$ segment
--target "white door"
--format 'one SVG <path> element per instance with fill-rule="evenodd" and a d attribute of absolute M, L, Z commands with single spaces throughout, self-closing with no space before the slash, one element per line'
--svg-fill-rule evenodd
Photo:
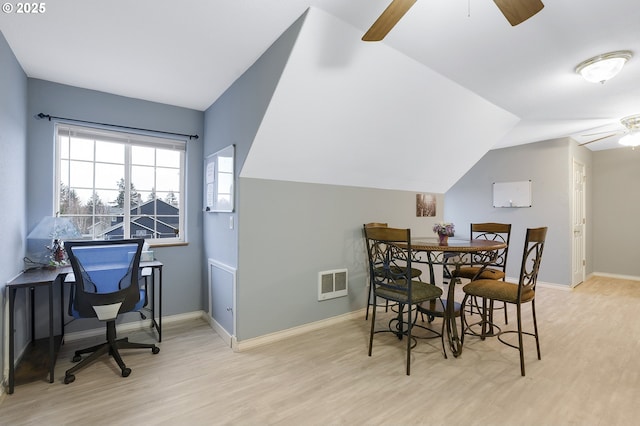
<path fill-rule="evenodd" d="M 573 195 L 572 224 L 573 234 L 572 267 L 572 286 L 577 285 L 584 281 L 586 273 L 585 236 L 585 225 L 586 221 L 585 210 L 585 165 L 573 159 Z"/>

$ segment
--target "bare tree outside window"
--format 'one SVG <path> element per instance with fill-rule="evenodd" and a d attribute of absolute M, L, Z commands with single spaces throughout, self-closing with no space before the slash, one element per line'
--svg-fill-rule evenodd
<path fill-rule="evenodd" d="M 136 237 L 161 240 L 168 243 L 182 240 L 184 222 L 183 211 L 184 175 L 186 142 L 182 141 L 89 128 L 64 124 L 56 124 L 56 150 L 57 156 L 56 179 L 60 182 L 56 197 L 56 212 L 73 220 L 85 237 L 96 239 L 118 239 Z"/>

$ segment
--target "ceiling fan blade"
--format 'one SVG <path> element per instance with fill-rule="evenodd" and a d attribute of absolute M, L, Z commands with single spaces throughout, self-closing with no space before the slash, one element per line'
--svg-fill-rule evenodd
<path fill-rule="evenodd" d="M 393 0 L 392 2 L 378 18 L 364 35 L 362 38 L 363 41 L 381 41 L 387 34 L 413 5 L 418 0 Z"/>
<path fill-rule="evenodd" d="M 544 5 L 540 0 L 494 0 L 494 1 L 502 13 L 513 27 L 525 21 L 543 9 Z"/>
<path fill-rule="evenodd" d="M 620 133 L 619 132 L 615 132 L 604 136 L 590 141 L 577 145 L 579 146 L 583 146 L 611 137 L 616 135 Z"/>

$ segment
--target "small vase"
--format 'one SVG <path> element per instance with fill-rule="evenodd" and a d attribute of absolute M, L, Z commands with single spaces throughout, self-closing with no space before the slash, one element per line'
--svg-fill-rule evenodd
<path fill-rule="evenodd" d="M 448 238 L 449 236 L 445 234 L 438 234 L 439 241 L 439 245 L 447 245 L 448 243 Z"/>

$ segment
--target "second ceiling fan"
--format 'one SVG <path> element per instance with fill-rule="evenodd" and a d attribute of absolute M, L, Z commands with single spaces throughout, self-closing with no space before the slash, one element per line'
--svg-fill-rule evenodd
<path fill-rule="evenodd" d="M 396 24 L 413 5 L 418 0 L 392 0 L 391 4 L 387 7 L 365 34 L 362 38 L 363 41 L 381 41 Z M 512 26 L 518 25 L 531 17 L 541 10 L 544 6 L 540 0 L 493 0 Z"/>

